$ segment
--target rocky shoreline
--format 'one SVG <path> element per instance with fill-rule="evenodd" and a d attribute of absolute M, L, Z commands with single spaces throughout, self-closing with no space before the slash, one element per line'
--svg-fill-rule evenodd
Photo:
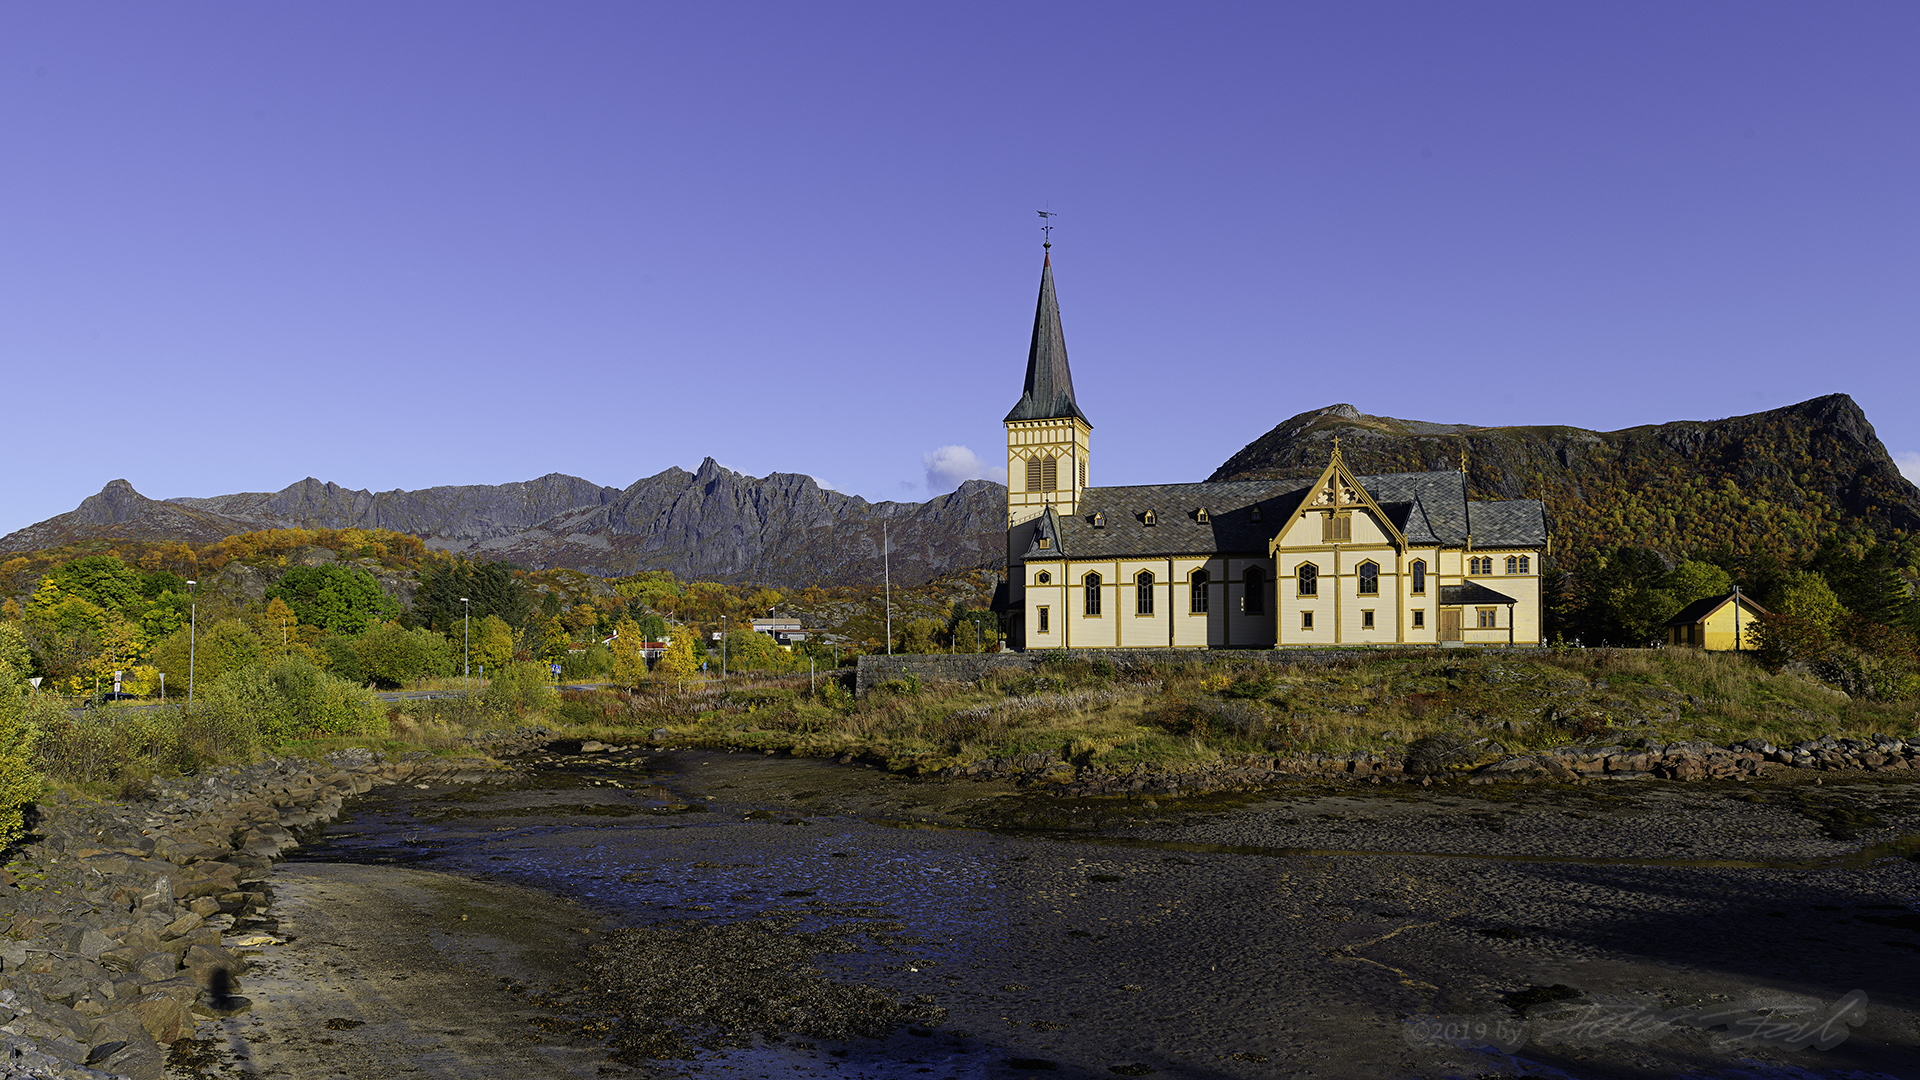
<path fill-rule="evenodd" d="M 1378 783 L 1452 783 L 1627 781 L 1653 779 L 1685 781 L 1750 778 L 1762 775 L 1767 762 L 1794 769 L 1890 772 L 1920 769 L 1920 734 L 1903 738 L 1881 735 L 1865 740 L 1826 736 L 1781 748 L 1759 738 L 1722 746 L 1699 740 L 1634 745 L 1570 745 L 1528 754 L 1509 754 L 1496 744 L 1444 746 L 1425 756 L 1419 743 L 1408 749 L 1280 756 L 1254 755 L 1227 759 L 1197 770 L 1171 771 L 1144 765 L 1113 771 L 1077 764 L 1053 752 L 990 758 L 933 771 L 934 777 L 1008 780 L 1025 787 L 1047 787 L 1064 796 L 1169 796 L 1255 788 L 1295 778 L 1342 779 Z M 1450 757 L 1484 758 L 1490 752 L 1498 759 L 1472 768 L 1459 767 Z"/>
<path fill-rule="evenodd" d="M 18 848 L 0 878 L 0 1072 L 13 1076 L 92 1080 L 113 1076 L 159 1080 L 167 1069 L 167 1045 L 192 1033 L 198 1019 L 235 1015 L 251 1005 L 240 993 L 249 946 L 271 943 L 271 936 L 236 932 L 236 925 L 269 904 L 266 882 L 274 859 L 298 845 L 298 835 L 334 820 L 344 799 L 380 786 L 407 783 L 422 787 L 504 779 L 504 769 L 492 760 L 435 758 L 421 751 L 392 761 L 370 750 L 350 748 L 317 761 L 275 760 L 155 783 L 146 798 L 124 803 L 83 803 L 60 794 L 38 807 L 30 841 Z M 511 745 L 548 737 L 528 730 L 499 737 Z"/>

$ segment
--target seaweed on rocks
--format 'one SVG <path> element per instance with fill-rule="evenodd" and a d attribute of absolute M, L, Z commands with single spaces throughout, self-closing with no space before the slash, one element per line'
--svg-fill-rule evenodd
<path fill-rule="evenodd" d="M 619 1019 L 612 1036 L 615 1059 L 634 1065 L 642 1061 L 692 1058 L 698 1050 L 748 1047 L 754 1039 L 796 1035 L 820 1039 L 878 1038 L 911 1021 L 939 1023 L 945 1013 L 925 997 L 902 1003 L 876 987 L 834 981 L 813 965 L 820 955 L 863 952 L 859 939 L 878 929 L 846 923 L 811 931 L 798 930 L 802 915 L 781 915 L 731 923 L 677 921 L 616 931 L 588 950 L 588 1004 Z"/>

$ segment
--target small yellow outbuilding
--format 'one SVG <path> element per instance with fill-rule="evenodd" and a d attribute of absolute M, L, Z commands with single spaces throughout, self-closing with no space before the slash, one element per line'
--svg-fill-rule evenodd
<path fill-rule="evenodd" d="M 1768 612 L 1749 597 L 1736 593 L 1698 599 L 1684 608 L 1667 623 L 1667 646 L 1695 647 L 1713 651 L 1751 650 L 1758 647 L 1757 620 Z M 1740 640 L 1736 646 L 1736 632 Z"/>

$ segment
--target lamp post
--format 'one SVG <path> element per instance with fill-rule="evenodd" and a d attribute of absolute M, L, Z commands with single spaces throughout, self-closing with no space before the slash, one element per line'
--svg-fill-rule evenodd
<path fill-rule="evenodd" d="M 722 676 L 723 682 L 727 674 L 727 639 L 726 641 L 728 616 L 723 614 L 722 619 L 723 623 L 722 644 Z"/>
<path fill-rule="evenodd" d="M 469 692 L 470 666 L 470 598 L 460 598 L 464 608 L 463 621 L 463 693 Z"/>
<path fill-rule="evenodd" d="M 193 704 L 194 692 L 195 653 L 197 645 L 197 581 L 189 579 L 187 583 L 190 591 L 190 647 L 189 680 L 189 704 Z"/>

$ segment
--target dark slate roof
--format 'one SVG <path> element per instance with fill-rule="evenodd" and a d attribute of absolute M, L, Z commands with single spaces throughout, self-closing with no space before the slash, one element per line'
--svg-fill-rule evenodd
<path fill-rule="evenodd" d="M 1009 421 L 1075 417 L 1086 420 L 1075 399 L 1049 257 L 1043 261 L 1043 271 L 1022 397 L 1005 418 Z"/>
<path fill-rule="evenodd" d="M 1225 481 L 1200 483 L 1087 488 L 1079 499 L 1080 515 L 1068 517 L 1048 509 L 1049 520 L 1039 527 L 1050 530 L 1051 546 L 1045 553 L 1030 545 L 1027 558 L 1044 558 L 1061 554 L 1082 558 L 1239 553 L 1264 555 L 1273 536 L 1308 497 L 1311 487 L 1296 481 Z M 1465 546 L 1470 514 L 1460 473 L 1442 472 L 1355 476 L 1411 545 Z M 1471 503 L 1473 542 L 1476 547 L 1537 546 L 1545 543 L 1544 506 L 1536 500 Z M 1148 509 L 1155 511 L 1156 525 L 1146 526 L 1143 518 Z M 1204 525 L 1196 519 L 1199 508 L 1206 508 L 1210 520 Z M 1092 525 L 1096 512 L 1105 516 L 1104 528 Z"/>
<path fill-rule="evenodd" d="M 1486 548 L 1506 546 L 1526 547 L 1543 545 L 1548 537 L 1544 505 L 1540 500 L 1505 500 L 1501 501 L 1475 501 L 1470 504 L 1471 531 L 1475 548 Z"/>
<path fill-rule="evenodd" d="M 1417 513 L 1410 513 L 1411 517 L 1424 520 L 1414 527 L 1420 534 L 1419 540 L 1408 532 L 1409 542 L 1459 546 L 1466 542 L 1469 523 L 1464 477 L 1457 471 L 1356 475 L 1355 479 L 1384 510 L 1393 503 L 1417 504 Z M 1407 526 L 1396 520 L 1395 525 L 1407 533 Z"/>
<path fill-rule="evenodd" d="M 1302 490 L 1297 481 L 1241 481 L 1089 488 L 1081 494 L 1079 515 L 1064 517 L 1050 508 L 1035 536 L 1050 528 L 1055 529 L 1053 549 L 1045 553 L 1030 545 L 1026 558 L 1042 558 L 1063 553 L 1075 558 L 1122 557 L 1145 555 L 1195 555 L 1222 552 L 1265 554 L 1267 544 L 1290 513 Z M 1149 526 L 1143 522 L 1147 510 L 1155 511 L 1156 524 Z M 1208 510 L 1210 520 L 1203 524 L 1196 519 L 1199 508 Z M 1104 527 L 1092 525 L 1096 512 L 1104 517 Z M 1261 521 L 1252 519 L 1255 507 L 1261 510 Z"/>
<path fill-rule="evenodd" d="M 1667 622 L 1666 626 L 1678 626 L 1701 622 L 1733 598 L 1734 594 L 1730 593 L 1696 600 L 1686 606 Z M 1753 601 L 1751 597 L 1743 594 L 1740 598 L 1743 606 L 1759 614 L 1770 614 L 1765 608 Z"/>
<path fill-rule="evenodd" d="M 1459 585 L 1443 585 L 1440 589 L 1440 604 L 1444 606 L 1474 604 L 1512 604 L 1519 603 L 1516 599 L 1489 588 L 1477 582 L 1470 582 Z"/>

